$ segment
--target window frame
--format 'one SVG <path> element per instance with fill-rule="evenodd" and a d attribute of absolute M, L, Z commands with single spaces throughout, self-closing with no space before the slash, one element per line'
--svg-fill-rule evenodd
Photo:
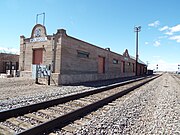
<path fill-rule="evenodd" d="M 85 51 L 77 50 L 77 57 L 82 58 L 89 58 L 90 53 Z"/>
<path fill-rule="evenodd" d="M 113 59 L 113 64 L 119 64 L 119 61 L 117 59 Z"/>

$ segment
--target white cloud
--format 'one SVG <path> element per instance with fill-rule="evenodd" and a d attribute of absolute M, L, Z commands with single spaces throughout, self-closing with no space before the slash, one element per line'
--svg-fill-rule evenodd
<path fill-rule="evenodd" d="M 171 63 L 164 60 L 160 57 L 158 57 L 154 56 L 153 59 L 153 61 L 151 62 L 149 62 L 148 69 L 154 70 L 157 71 L 177 71 L 178 69 L 178 63 Z M 157 68 L 158 66 L 158 70 Z"/>
<path fill-rule="evenodd" d="M 15 48 L 10 48 L 0 47 L 0 52 L 3 53 L 8 53 L 15 54 L 19 54 L 19 50 Z"/>
<path fill-rule="evenodd" d="M 156 47 L 160 46 L 160 41 L 155 41 L 153 45 Z"/>
<path fill-rule="evenodd" d="M 177 35 L 178 32 L 180 32 L 180 24 L 177 25 L 172 27 L 165 26 L 158 30 L 163 31 L 165 31 L 164 35 L 165 33 L 167 35 L 172 37 L 169 37 L 170 40 L 174 40 L 179 43 L 180 43 L 180 35 Z M 175 34 L 176 32 L 176 36 L 171 36 Z"/>
<path fill-rule="evenodd" d="M 163 62 L 160 61 L 156 63 L 149 64 L 148 68 L 156 71 L 177 71 L 178 69 L 177 68 L 178 66 L 177 65 L 179 64 L 175 63 L 168 63 L 161 61 Z M 158 68 L 157 70 L 157 66 L 158 64 Z"/>
<path fill-rule="evenodd" d="M 168 35 L 172 35 L 177 32 L 180 32 L 180 24 L 177 25 L 172 27 L 165 26 L 159 29 L 159 31 L 165 31 L 164 35 L 165 34 Z"/>
<path fill-rule="evenodd" d="M 158 20 L 152 23 L 148 24 L 148 26 L 152 27 L 156 27 L 160 25 L 160 22 Z"/>
<path fill-rule="evenodd" d="M 146 42 L 145 41 L 145 45 L 148 45 L 150 43 Z"/>
<path fill-rule="evenodd" d="M 163 34 L 169 35 L 173 35 L 173 32 L 169 31 L 167 32 L 166 32 Z"/>
<path fill-rule="evenodd" d="M 159 31 L 164 33 L 166 35 L 164 36 L 159 36 L 157 41 L 154 41 L 153 45 L 157 47 L 161 45 L 160 43 L 160 39 L 167 38 L 171 40 L 174 40 L 178 43 L 180 43 L 180 33 L 179 35 L 180 29 L 180 24 L 178 24 L 176 25 L 171 27 L 167 26 L 168 25 L 162 27 L 158 29 Z M 156 21 L 150 24 L 147 25 L 151 27 L 156 27 L 160 25 L 160 22 L 158 21 Z M 147 45 L 146 41 L 145 44 Z"/>
<path fill-rule="evenodd" d="M 170 29 L 172 33 L 176 32 L 180 32 L 180 24 L 177 25 L 171 28 Z"/>
<path fill-rule="evenodd" d="M 175 40 L 176 40 L 176 42 L 180 43 L 180 35 L 176 36 L 173 36 L 168 39 Z"/>
<path fill-rule="evenodd" d="M 169 27 L 167 26 L 165 26 L 161 28 L 160 27 L 159 31 L 163 31 L 169 29 Z"/>

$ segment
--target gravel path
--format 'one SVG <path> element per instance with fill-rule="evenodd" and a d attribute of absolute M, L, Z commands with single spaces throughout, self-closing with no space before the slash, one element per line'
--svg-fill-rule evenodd
<path fill-rule="evenodd" d="M 116 106 L 112 106 L 108 112 L 94 117 L 84 126 L 83 126 L 75 133 L 86 135 L 117 135 L 122 134 L 126 135 L 128 134 L 132 135 L 153 134 L 180 135 L 180 84 L 169 74 L 165 74 L 159 78 L 136 90 L 123 97 L 116 100 Z"/>

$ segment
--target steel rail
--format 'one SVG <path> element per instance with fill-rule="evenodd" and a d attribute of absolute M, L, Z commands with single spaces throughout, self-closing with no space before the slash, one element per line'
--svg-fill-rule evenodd
<path fill-rule="evenodd" d="M 111 96 L 107 97 L 103 99 L 88 105 L 78 109 L 66 114 L 61 116 L 57 118 L 46 122 L 32 128 L 26 130 L 18 134 L 19 135 L 38 135 L 42 134 L 49 133 L 49 131 L 51 131 L 56 128 L 61 128 L 74 121 L 81 117 L 82 117 L 95 110 L 96 110 L 101 107 L 108 103 L 113 101 L 120 97 L 121 97 L 126 94 L 130 92 L 135 89 L 136 89 L 153 80 L 157 78 L 162 75 L 159 75 L 157 76 L 139 84 L 126 89 L 127 90 L 122 91 Z"/>
<path fill-rule="evenodd" d="M 171 75 L 176 81 L 179 85 L 180 83 L 180 77 L 176 75 Z"/>
<path fill-rule="evenodd" d="M 50 100 L 26 106 L 21 107 L 8 110 L 4 111 L 0 111 L 0 122 L 12 117 L 15 117 L 26 114 L 26 113 L 30 113 L 38 110 L 46 108 L 59 104 L 65 103 L 69 101 L 81 98 L 104 91 L 111 89 L 128 84 L 145 79 L 146 77 L 142 77 L 137 79 L 129 80 L 127 81 L 114 84 L 102 87 L 87 91 L 84 92 L 71 95 L 62 97 L 57 99 Z"/>

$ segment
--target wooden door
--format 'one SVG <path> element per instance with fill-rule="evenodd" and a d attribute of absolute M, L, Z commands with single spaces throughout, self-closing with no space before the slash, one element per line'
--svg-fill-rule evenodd
<path fill-rule="evenodd" d="M 105 58 L 100 56 L 98 58 L 98 73 L 105 73 Z"/>
<path fill-rule="evenodd" d="M 124 73 L 125 73 L 125 61 L 121 61 L 121 72 Z"/>
<path fill-rule="evenodd" d="M 37 49 L 33 50 L 33 64 L 42 64 L 43 56 L 43 49 Z"/>
<path fill-rule="evenodd" d="M 135 64 L 133 62 L 133 72 L 135 72 Z"/>

